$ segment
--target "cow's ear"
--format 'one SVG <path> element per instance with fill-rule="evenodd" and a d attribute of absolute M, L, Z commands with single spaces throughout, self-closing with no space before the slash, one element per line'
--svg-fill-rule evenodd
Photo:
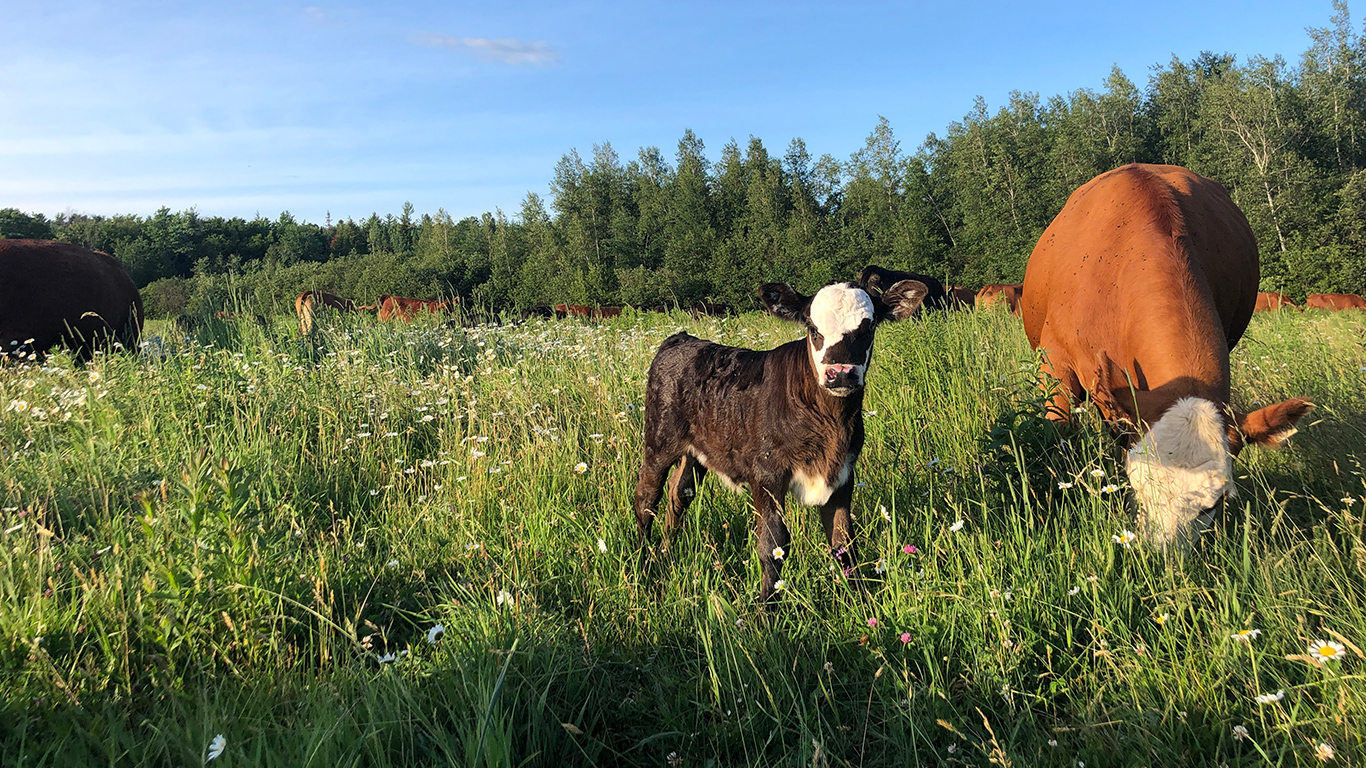
<path fill-rule="evenodd" d="M 921 305 L 928 292 L 928 288 L 924 283 L 914 280 L 903 280 L 896 283 L 882 293 L 880 300 L 874 301 L 878 320 L 902 320 L 911 316 Z"/>
<path fill-rule="evenodd" d="M 804 320 L 805 313 L 811 299 L 802 295 L 786 283 L 767 283 L 760 287 L 759 292 L 760 301 L 771 313 L 780 318 L 797 321 Z"/>
<path fill-rule="evenodd" d="M 1125 381 L 1122 376 L 1116 378 L 1115 373 L 1116 366 L 1103 349 L 1098 353 L 1089 391 L 1091 400 L 1097 407 L 1108 426 L 1117 433 L 1133 435 L 1137 433 L 1138 418 L 1132 406 L 1133 400 L 1130 390 L 1126 382 L 1121 391 L 1116 392 L 1116 381 Z"/>
<path fill-rule="evenodd" d="M 1230 452 L 1236 454 L 1248 443 L 1273 448 L 1278 448 L 1295 433 L 1300 420 L 1314 410 L 1314 404 L 1305 398 L 1293 398 L 1244 415 L 1235 414 L 1236 426 L 1229 429 Z"/>

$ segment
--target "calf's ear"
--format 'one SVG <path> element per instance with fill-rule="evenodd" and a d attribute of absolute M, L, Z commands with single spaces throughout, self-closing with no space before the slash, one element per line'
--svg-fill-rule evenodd
<path fill-rule="evenodd" d="M 879 266 L 870 264 L 863 269 L 858 279 L 857 284 L 866 291 L 870 289 L 880 289 L 884 280 L 884 274 L 885 270 Z"/>
<path fill-rule="evenodd" d="M 1236 428 L 1229 428 L 1230 451 L 1235 454 L 1249 443 L 1277 449 L 1297 431 L 1297 423 L 1315 409 L 1314 404 L 1305 398 L 1293 398 L 1244 415 L 1236 414 Z"/>
<path fill-rule="evenodd" d="M 786 283 L 768 283 L 761 286 L 759 290 L 759 298 L 764 307 L 774 315 L 781 318 L 799 321 L 803 320 L 806 309 L 811 299 L 802 295 Z"/>
<path fill-rule="evenodd" d="M 928 288 L 924 283 L 914 280 L 903 280 L 894 284 L 880 295 L 880 303 L 877 307 L 877 320 L 902 320 L 908 318 L 919 308 L 928 292 Z"/>

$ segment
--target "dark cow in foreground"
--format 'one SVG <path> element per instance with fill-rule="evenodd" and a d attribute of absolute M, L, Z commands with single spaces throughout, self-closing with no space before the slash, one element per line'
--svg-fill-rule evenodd
<path fill-rule="evenodd" d="M 862 401 L 877 322 L 907 318 L 918 309 L 928 289 L 920 282 L 902 281 L 876 298 L 852 282 L 825 286 L 813 297 L 802 296 L 786 284 L 770 283 L 760 289 L 760 301 L 774 315 L 804 324 L 807 336 L 767 351 L 728 347 L 680 333 L 665 339 L 650 366 L 646 394 L 643 460 L 633 498 L 643 561 L 666 476 L 670 482 L 664 526 L 666 547 L 701 479 L 709 469 L 733 490 L 750 487 L 758 521 L 758 554 L 762 566 L 761 601 L 773 600 L 790 537 L 782 510 L 789 490 L 802 505 L 819 506 L 831 552 L 848 574 L 857 565 L 850 514 L 855 464 L 864 443 Z"/>
<path fill-rule="evenodd" d="M 1327 294 L 1309 294 L 1306 298 L 1306 307 L 1313 309 L 1323 309 L 1335 311 L 1354 308 L 1359 309 L 1366 309 L 1366 299 L 1354 294 L 1331 293 Z"/>
<path fill-rule="evenodd" d="M 1298 309 L 1297 305 L 1284 293 L 1265 292 L 1258 292 L 1254 308 L 1254 312 L 1276 311 L 1284 308 L 1293 309 Z"/>
<path fill-rule="evenodd" d="M 587 319 L 595 319 L 614 318 L 620 316 L 622 307 L 592 307 L 580 305 L 557 304 L 554 308 L 557 317 L 562 319 L 570 317 L 579 317 Z"/>
<path fill-rule="evenodd" d="M 1041 372 L 1045 386 L 1054 378 L 1062 382 L 1049 414 L 1056 419 L 1069 419 L 1072 408 L 1087 392 L 1107 422 L 1121 430 L 1127 451 L 1126 472 L 1137 501 L 1140 532 L 1156 546 L 1187 545 L 1210 523 L 1219 500 L 1235 494 L 1231 458 L 1248 442 L 1277 447 L 1295 432 L 1298 421 L 1314 407 L 1299 397 L 1241 416 L 1230 411 L 1230 351 L 1246 328 L 1255 306 L 1259 274 L 1257 245 L 1246 219 L 1221 185 L 1177 166 L 1128 165 L 1099 176 L 1075 191 L 1042 236 L 1030 258 L 1026 271 L 1023 320 L 1029 343 L 1046 352 Z"/>
<path fill-rule="evenodd" d="M 976 295 L 975 306 L 979 308 L 991 307 L 997 304 L 1004 303 L 1012 314 L 1020 316 L 1023 291 L 1023 284 L 989 284 L 980 289 Z"/>
<path fill-rule="evenodd" d="M 359 309 L 353 301 L 328 292 L 320 291 L 305 291 L 296 299 L 295 306 L 301 332 L 306 335 L 311 332 L 313 325 L 313 317 L 316 311 L 322 308 L 328 308 L 347 313 L 355 312 Z"/>
<path fill-rule="evenodd" d="M 143 323 L 143 306 L 139 291 L 122 264 L 109 255 L 64 242 L 23 239 L 0 240 L 0 357 L 41 360 L 50 348 L 59 345 L 71 348 L 78 363 L 88 362 L 96 351 L 114 341 L 135 352 Z"/>
<path fill-rule="evenodd" d="M 411 321 L 424 314 L 438 316 L 451 313 L 455 310 L 458 299 L 442 300 L 427 300 L 387 295 L 381 297 L 379 304 L 378 319 L 385 322 L 396 319 L 406 321 Z"/>
<path fill-rule="evenodd" d="M 947 294 L 942 284 L 934 278 L 929 276 L 886 269 L 876 265 L 868 265 L 861 271 L 857 283 L 864 288 L 880 292 L 901 281 L 911 280 L 919 282 L 926 286 L 927 294 L 923 302 L 923 307 L 936 310 L 948 308 L 949 303 Z"/>

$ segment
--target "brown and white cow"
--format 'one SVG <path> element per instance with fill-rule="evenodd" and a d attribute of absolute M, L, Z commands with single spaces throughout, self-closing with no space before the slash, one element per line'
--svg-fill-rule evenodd
<path fill-rule="evenodd" d="M 855 466 L 864 442 L 862 405 L 875 328 L 880 321 L 905 319 L 918 309 L 928 289 L 920 282 L 903 281 L 876 298 L 852 282 L 828 285 L 811 297 L 801 295 L 786 284 L 772 283 L 760 287 L 760 301 L 773 314 L 805 325 L 806 337 L 766 351 L 728 347 L 678 332 L 663 342 L 650 367 L 646 393 L 643 460 L 633 498 L 643 560 L 666 477 L 670 483 L 664 524 L 666 547 L 705 472 L 712 471 L 733 491 L 749 486 L 757 514 L 759 559 L 762 565 L 760 601 L 772 601 L 790 537 L 783 515 L 784 498 L 790 491 L 801 504 L 819 507 L 831 552 L 848 574 L 856 566 L 850 512 Z"/>
<path fill-rule="evenodd" d="M 1004 303 L 1012 314 L 1019 315 L 1020 311 L 1023 289 L 1023 284 L 988 284 L 978 291 L 975 301 L 975 307 L 982 308 L 993 306 L 997 304 Z"/>
<path fill-rule="evenodd" d="M 1024 327 L 1031 345 L 1046 352 L 1041 374 L 1062 382 L 1049 415 L 1065 420 L 1086 392 L 1108 422 L 1125 430 L 1126 472 L 1137 501 L 1140 531 L 1155 545 L 1188 545 L 1210 522 L 1219 500 L 1235 494 L 1231 458 L 1248 442 L 1277 447 L 1296 431 L 1295 424 L 1314 407 L 1299 397 L 1244 415 L 1231 413 L 1229 352 L 1247 327 L 1256 299 L 1259 271 L 1257 246 L 1246 219 L 1220 184 L 1176 166 L 1128 165 L 1101 175 L 1075 191 L 1041 237 L 1029 260 L 1024 286 Z"/>
<path fill-rule="evenodd" d="M 1323 309 L 1334 311 L 1354 308 L 1359 309 L 1366 309 L 1366 299 L 1354 294 L 1334 293 L 1326 294 L 1309 294 L 1306 298 L 1306 307 L 1313 309 Z"/>
<path fill-rule="evenodd" d="M 1285 293 L 1265 292 L 1258 292 L 1254 308 L 1254 312 L 1276 311 L 1283 309 L 1298 309 L 1298 307 Z"/>
<path fill-rule="evenodd" d="M 299 319 L 301 332 L 306 335 L 311 331 L 315 312 L 320 308 L 326 307 L 342 312 L 356 312 L 358 308 L 353 301 L 328 292 L 320 291 L 304 291 L 296 300 L 296 313 Z"/>
<path fill-rule="evenodd" d="M 378 319 L 385 322 L 396 319 L 406 321 L 411 321 L 424 314 L 430 314 L 436 316 L 447 314 L 454 311 L 458 298 L 447 300 L 427 300 L 387 295 L 382 297 L 379 303 Z"/>

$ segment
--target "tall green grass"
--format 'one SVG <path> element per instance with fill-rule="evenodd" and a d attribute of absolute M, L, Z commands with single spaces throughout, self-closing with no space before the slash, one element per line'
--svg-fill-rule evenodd
<path fill-rule="evenodd" d="M 1042 419 L 1034 357 L 1016 320 L 1000 312 L 938 314 L 880 329 L 866 407 L 869 436 L 854 501 L 871 598 L 858 600 L 832 572 L 815 511 L 787 504 L 795 544 L 785 562 L 783 607 L 767 616 L 755 603 L 759 575 L 748 499 L 705 481 L 673 551 L 639 569 L 630 499 L 638 465 L 645 371 L 660 340 L 679 329 L 727 343 L 766 349 L 796 336 L 794 327 L 764 316 L 694 320 L 683 315 L 630 315 L 602 324 L 534 321 L 519 327 L 382 326 L 366 318 L 334 319 L 306 338 L 284 317 L 266 332 L 249 324 L 211 324 L 187 340 L 153 324 L 141 356 L 105 355 L 83 370 L 59 356 L 46 367 L 0 367 L 0 454 L 0 765 L 199 765 L 215 734 L 227 739 L 216 765 L 972 765 L 1303 764 L 1327 743 L 1345 765 L 1365 761 L 1366 549 L 1362 525 L 1366 488 L 1366 322 L 1350 313 L 1258 315 L 1234 356 L 1236 403 L 1245 408 L 1303 394 L 1319 407 L 1286 451 L 1246 450 L 1237 462 L 1240 491 L 1192 555 L 1181 561 L 1112 539 L 1133 525 L 1114 446 L 1092 414 L 1061 430 Z M 1318 665 L 1305 656 L 1309 640 L 1338 638 L 1348 645 L 1344 660 Z M 1253 697 L 1283 690 L 1282 701 L 1259 705 Z M 1230 637 L 1248 627 L 1262 634 L 1248 643 Z"/>

